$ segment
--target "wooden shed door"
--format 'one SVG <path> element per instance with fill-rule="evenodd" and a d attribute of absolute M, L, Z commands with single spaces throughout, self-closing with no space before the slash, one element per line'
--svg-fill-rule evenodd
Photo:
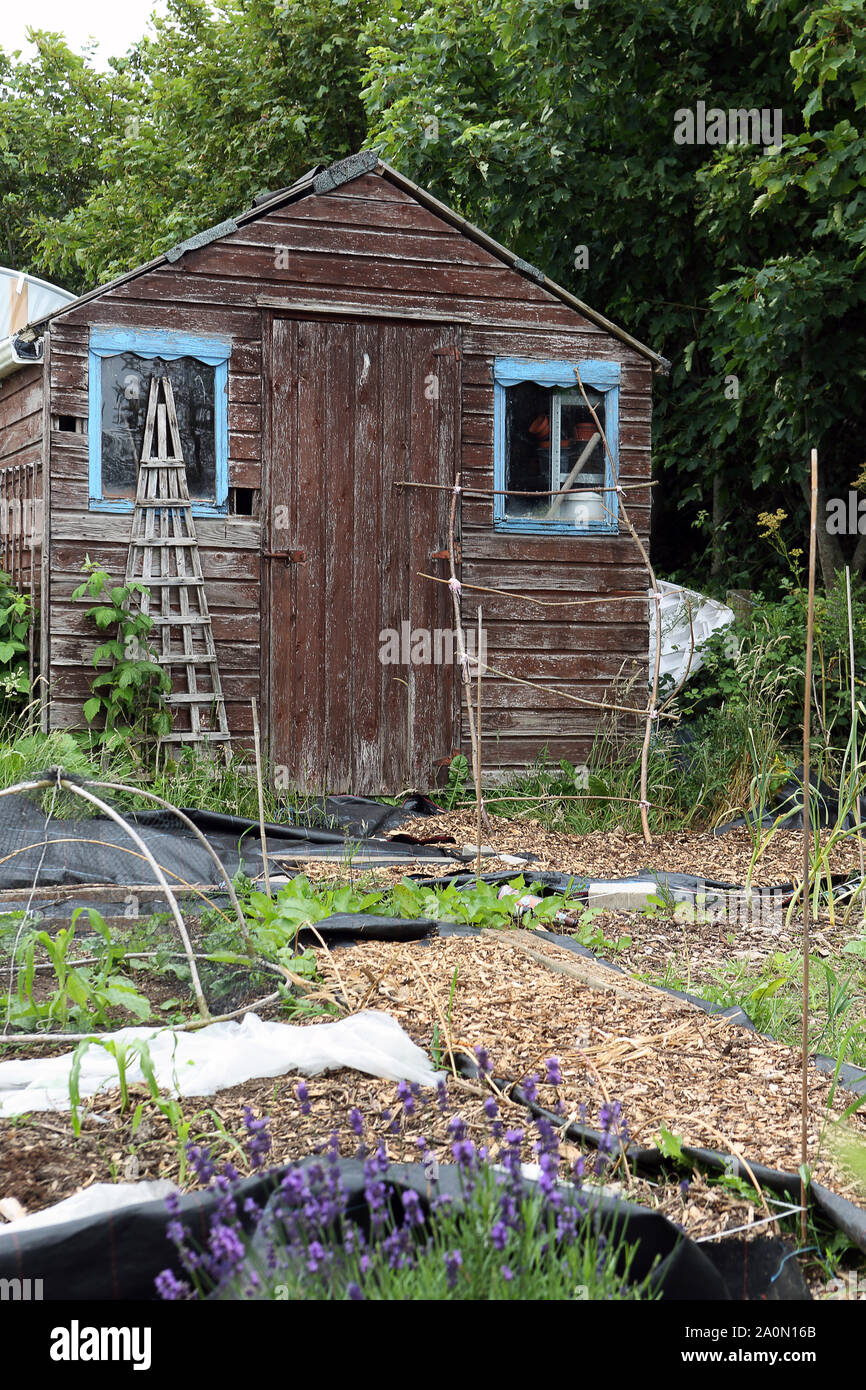
<path fill-rule="evenodd" d="M 440 632 L 453 629 L 449 589 L 418 576 L 418 570 L 447 577 L 447 566 L 432 554 L 448 545 L 449 491 L 397 486 L 403 480 L 450 485 L 458 468 L 461 372 L 458 329 L 445 325 L 374 321 L 330 322 L 277 319 L 273 324 L 271 359 L 272 409 L 269 515 L 270 591 L 270 751 L 273 764 L 285 768 L 289 784 L 303 790 L 373 794 L 431 785 L 435 763 L 458 746 L 459 668 L 452 664 L 385 662 L 382 655 L 395 655 L 395 633 L 404 659 L 419 631 Z M 423 637 L 414 650 L 423 657 Z"/>

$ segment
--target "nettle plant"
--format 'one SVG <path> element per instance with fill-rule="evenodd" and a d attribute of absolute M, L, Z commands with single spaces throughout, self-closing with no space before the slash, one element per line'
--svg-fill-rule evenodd
<path fill-rule="evenodd" d="M 164 700 L 171 689 L 170 675 L 159 666 L 156 653 L 148 639 L 154 625 L 153 619 L 141 609 L 140 600 L 151 595 L 147 586 L 137 581 L 116 585 L 103 567 L 88 556 L 82 568 L 88 578 L 72 592 L 75 601 L 87 598 L 98 600 L 86 613 L 102 633 L 115 630 L 117 634 L 98 645 L 93 656 L 94 668 L 107 661 L 111 664 L 98 672 L 91 685 L 92 694 L 82 708 L 88 724 L 103 716 L 105 737 L 134 734 L 151 744 L 166 736 L 171 729 L 171 717 Z"/>

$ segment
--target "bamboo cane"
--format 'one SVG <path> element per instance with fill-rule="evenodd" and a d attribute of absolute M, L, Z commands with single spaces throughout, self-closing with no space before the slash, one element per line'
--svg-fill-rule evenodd
<path fill-rule="evenodd" d="M 800 1199 L 803 1210 L 801 1221 L 801 1240 L 806 1244 L 806 1166 L 808 1159 L 808 1047 L 809 1013 L 810 841 L 810 730 L 812 663 L 814 628 L 818 479 L 817 450 L 811 449 L 811 483 L 808 593 L 803 725 L 803 980 L 801 1059 L 801 1188 Z"/>

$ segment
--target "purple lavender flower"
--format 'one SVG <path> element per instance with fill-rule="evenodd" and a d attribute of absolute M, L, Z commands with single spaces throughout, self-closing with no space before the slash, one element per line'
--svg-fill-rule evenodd
<path fill-rule="evenodd" d="M 466 1131 L 466 1126 L 465 1122 L 461 1116 L 455 1114 L 448 1123 L 447 1128 L 452 1139 L 459 1142 L 465 1137 Z"/>
<path fill-rule="evenodd" d="M 679 1191 L 684 1198 L 688 1193 L 690 1189 L 690 1181 L 687 1179 L 683 1179 L 679 1184 Z"/>
<path fill-rule="evenodd" d="M 459 1268 L 463 1265 L 462 1253 L 458 1248 L 445 1253 L 445 1264 L 446 1278 L 448 1289 L 453 1290 L 456 1286 Z"/>
<path fill-rule="evenodd" d="M 488 1075 L 492 1073 L 493 1069 L 493 1064 L 486 1049 L 481 1045 L 476 1045 L 474 1049 L 479 1069 L 482 1074 Z"/>
<path fill-rule="evenodd" d="M 490 1234 L 490 1239 L 494 1249 L 500 1252 L 504 1250 L 508 1240 L 509 1228 L 504 1221 L 499 1220 L 491 1227 Z"/>
<path fill-rule="evenodd" d="M 269 1121 L 267 1117 L 256 1119 L 251 1108 L 247 1106 L 243 1111 L 243 1120 L 248 1135 L 247 1150 L 252 1168 L 257 1169 L 264 1165 L 265 1157 L 271 1148 L 271 1139 L 268 1130 Z"/>
<path fill-rule="evenodd" d="M 627 1129 L 621 1119 L 622 1107 L 619 1101 L 602 1104 L 599 1112 L 601 1131 L 598 1142 L 599 1155 L 595 1167 L 599 1175 L 603 1172 L 612 1154 L 616 1148 L 627 1143 L 628 1137 Z"/>
<path fill-rule="evenodd" d="M 302 1080 L 297 1083 L 295 1090 L 296 1097 L 300 1103 L 301 1114 L 306 1115 L 310 1114 L 311 1110 L 311 1104 L 309 1098 L 309 1090 L 306 1082 Z"/>
<path fill-rule="evenodd" d="M 514 1278 L 513 1272 L 507 1264 L 503 1264 L 500 1268 L 500 1272 L 502 1277 L 505 1282 L 511 1282 Z"/>
<path fill-rule="evenodd" d="M 206 1185 L 210 1183 L 216 1172 L 216 1168 L 213 1162 L 210 1150 L 206 1148 L 202 1149 L 188 1141 L 186 1147 L 187 1160 L 201 1183 Z"/>
<path fill-rule="evenodd" d="M 453 1143 L 451 1147 L 452 1154 L 456 1163 L 464 1169 L 470 1169 L 473 1165 L 475 1161 L 476 1155 L 475 1145 L 471 1140 L 465 1139 L 461 1139 Z"/>
<path fill-rule="evenodd" d="M 559 1060 L 555 1057 L 550 1057 L 545 1061 L 546 1074 L 545 1079 L 547 1084 L 555 1086 L 561 1085 L 563 1080 Z"/>
<path fill-rule="evenodd" d="M 413 1189 L 407 1189 L 401 1193 L 401 1200 L 404 1210 L 406 1224 L 410 1227 L 415 1226 L 420 1226 L 424 1224 L 424 1216 L 419 1196 Z"/>
<path fill-rule="evenodd" d="M 190 1285 L 184 1281 L 178 1280 L 171 1270 L 166 1269 L 156 1276 L 155 1285 L 160 1298 L 166 1301 L 176 1301 L 185 1299 L 191 1295 Z"/>
<path fill-rule="evenodd" d="M 450 1106 L 446 1082 L 441 1078 L 436 1087 L 437 1103 L 442 1114 L 448 1113 Z"/>
<path fill-rule="evenodd" d="M 350 1111 L 349 1118 L 349 1124 L 354 1134 L 359 1137 L 363 1134 L 364 1128 L 364 1119 L 361 1112 L 358 1108 L 354 1108 Z"/>
<path fill-rule="evenodd" d="M 360 1301 L 364 1300 L 364 1295 L 360 1286 L 355 1282 L 351 1282 L 348 1286 L 347 1290 L 349 1299 L 353 1301 Z"/>
<path fill-rule="evenodd" d="M 483 1106 L 484 1112 L 487 1118 L 492 1121 L 496 1120 L 499 1114 L 499 1107 L 494 1097 L 488 1096 L 485 1100 Z"/>
<path fill-rule="evenodd" d="M 412 1267 L 415 1262 L 412 1238 L 408 1224 L 392 1230 L 381 1242 L 381 1252 L 386 1261 L 389 1268 L 394 1271 Z"/>
<path fill-rule="evenodd" d="M 398 1088 L 398 1097 L 402 1104 L 403 1110 L 406 1115 L 411 1115 L 415 1110 L 415 1098 L 413 1094 L 411 1086 L 404 1080 L 399 1083 Z"/>
<path fill-rule="evenodd" d="M 538 1115 L 533 1123 L 539 1135 L 539 1140 L 533 1145 L 535 1153 L 543 1153 L 552 1152 L 558 1154 L 559 1150 L 558 1136 L 551 1123 L 545 1115 Z"/>
<path fill-rule="evenodd" d="M 388 1189 L 382 1178 L 388 1167 L 388 1160 L 384 1148 L 380 1142 L 379 1148 L 365 1160 L 364 1167 L 365 1184 L 364 1189 L 365 1199 L 369 1208 L 371 1229 L 378 1232 L 386 1223 Z"/>
<path fill-rule="evenodd" d="M 540 1175 L 539 1180 L 539 1186 L 543 1194 L 548 1200 L 548 1205 L 559 1206 L 559 1198 L 556 1187 L 558 1173 L 559 1159 L 557 1155 L 546 1151 L 541 1154 L 539 1158 Z"/>
<path fill-rule="evenodd" d="M 535 1103 L 537 1099 L 537 1094 L 538 1076 L 536 1072 L 524 1078 L 521 1084 L 522 1089 L 529 1103 Z"/>
<path fill-rule="evenodd" d="M 209 1243 L 212 1252 L 216 1260 L 231 1267 L 240 1262 L 244 1256 L 244 1247 L 235 1230 L 230 1226 L 217 1222 L 211 1228 Z"/>
<path fill-rule="evenodd" d="M 572 1201 L 561 1205 L 557 1213 L 556 1230 L 557 1240 L 566 1245 L 573 1244 L 577 1238 L 578 1228 L 582 1214 L 577 1204 Z"/>

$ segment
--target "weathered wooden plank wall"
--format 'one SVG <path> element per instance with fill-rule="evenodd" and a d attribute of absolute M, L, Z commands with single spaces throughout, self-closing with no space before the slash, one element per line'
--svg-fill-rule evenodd
<path fill-rule="evenodd" d="M 433 314 L 463 322 L 462 468 L 466 487 L 493 489 L 493 358 L 498 354 L 618 360 L 624 368 L 620 403 L 622 482 L 646 482 L 650 473 L 650 365 L 643 357 L 480 247 L 384 178 L 371 173 L 323 196 L 313 195 L 269 212 L 225 239 L 186 254 L 174 265 L 145 272 L 53 320 L 50 412 L 87 418 L 87 338 L 90 324 L 160 327 L 232 337 L 229 386 L 229 486 L 261 490 L 264 480 L 262 327 L 275 300 L 303 318 L 310 302 L 351 306 L 364 314 Z M 464 582 L 505 589 L 515 597 L 482 595 L 490 664 L 553 687 L 547 694 L 488 678 L 485 684 L 485 763 L 511 767 L 529 762 L 547 742 L 553 755 L 581 759 L 589 748 L 598 717 L 555 695 L 555 687 L 589 698 L 602 693 L 625 661 L 646 665 L 647 607 L 639 601 L 558 609 L 537 609 L 518 600 L 517 593 L 553 600 L 645 587 L 646 577 L 629 536 L 524 537 L 497 535 L 492 527 L 492 498 L 465 500 L 462 517 Z M 90 672 L 81 619 L 69 597 L 87 552 L 123 572 L 129 519 L 87 512 L 87 436 L 52 432 L 52 723 L 63 726 L 80 723 Z M 260 694 L 262 582 L 260 508 L 254 516 L 199 521 L 199 532 L 232 733 L 242 736 L 250 731 L 249 694 Z M 643 538 L 649 530 L 649 493 L 630 493 L 630 512 Z M 474 620 L 478 598 L 468 589 L 463 593 L 466 621 Z"/>
<path fill-rule="evenodd" d="M 41 487 L 43 388 L 41 364 L 22 368 L 0 383 L 0 568 L 10 574 L 21 591 L 34 594 L 38 605 L 40 590 L 40 562 L 42 538 Z"/>

